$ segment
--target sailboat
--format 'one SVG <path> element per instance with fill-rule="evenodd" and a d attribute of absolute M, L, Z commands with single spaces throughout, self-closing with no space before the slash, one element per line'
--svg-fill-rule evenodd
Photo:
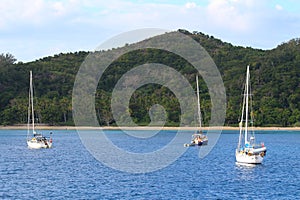
<path fill-rule="evenodd" d="M 261 164 L 265 155 L 266 155 L 267 148 L 265 147 L 264 143 L 256 144 L 254 132 L 253 127 L 253 118 L 252 103 L 252 99 L 250 83 L 250 77 L 249 66 L 247 66 L 246 82 L 245 87 L 243 100 L 242 111 L 241 119 L 239 123 L 239 140 L 238 145 L 236 151 L 236 159 L 237 163 L 252 164 Z M 251 128 L 249 130 L 249 123 Z M 250 120 L 249 117 L 249 112 L 250 114 Z M 250 109 L 249 106 L 249 102 L 250 104 Z"/>
<path fill-rule="evenodd" d="M 199 126 L 199 130 L 197 130 L 195 134 L 192 135 L 191 143 L 187 144 L 188 143 L 184 144 L 185 147 L 194 146 L 199 146 L 206 145 L 208 144 L 208 140 L 207 136 L 203 134 L 202 127 L 202 120 L 200 106 L 200 99 L 199 90 L 198 75 L 196 76 L 197 92 L 197 100 L 198 116 Z"/>
<path fill-rule="evenodd" d="M 47 148 L 51 148 L 52 146 L 52 134 L 50 131 L 50 138 L 48 138 L 44 137 L 41 133 L 37 133 L 35 129 L 35 119 L 34 115 L 33 98 L 33 90 L 32 75 L 32 71 L 30 71 L 30 79 L 29 98 L 28 115 L 27 134 L 27 142 L 28 148 L 34 149 Z M 31 121 L 31 125 L 30 123 Z"/>

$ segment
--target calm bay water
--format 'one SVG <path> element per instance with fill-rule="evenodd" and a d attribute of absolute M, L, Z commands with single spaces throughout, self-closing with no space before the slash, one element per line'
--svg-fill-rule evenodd
<path fill-rule="evenodd" d="M 76 131 L 67 131 L 57 130 L 53 131 L 54 144 L 52 149 L 31 150 L 26 147 L 26 130 L 0 130 L 0 199 L 296 199 L 300 197 L 300 132 L 278 131 L 264 131 L 256 132 L 258 141 L 264 141 L 268 151 L 263 164 L 253 167 L 235 165 L 235 150 L 238 138 L 238 131 L 223 131 L 217 144 L 207 157 L 202 159 L 198 158 L 199 148 L 195 147 L 189 148 L 184 155 L 171 165 L 161 170 L 144 174 L 132 174 L 118 171 L 105 166 L 91 155 L 82 144 Z M 175 131 L 164 131 L 152 140 L 151 140 L 139 150 L 135 144 L 132 151 L 143 152 L 149 152 L 156 148 L 158 144 L 162 146 L 174 136 Z M 108 131 L 109 137 L 113 140 L 122 140 L 122 145 L 130 150 L 132 143 L 130 137 L 125 135 L 120 131 Z M 182 144 L 188 142 L 183 140 Z"/>

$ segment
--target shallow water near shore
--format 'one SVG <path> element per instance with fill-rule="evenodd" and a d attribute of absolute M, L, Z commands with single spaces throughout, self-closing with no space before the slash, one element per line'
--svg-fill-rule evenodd
<path fill-rule="evenodd" d="M 93 157 L 83 145 L 75 130 L 52 130 L 54 143 L 52 149 L 29 150 L 26 146 L 26 130 L 0 130 L 0 199 L 140 199 L 297 199 L 300 195 L 300 131 L 257 131 L 257 141 L 263 141 L 268 149 L 267 154 L 262 165 L 250 166 L 243 166 L 235 164 L 235 150 L 238 138 L 238 131 L 223 131 L 216 145 L 208 155 L 202 159 L 198 158 L 199 147 L 191 147 L 175 162 L 163 169 L 149 173 L 139 174 L 133 174 L 119 171 L 109 168 Z M 139 146 L 136 140 L 118 130 L 107 131 L 108 137 L 118 146 L 132 152 L 149 152 L 163 147 L 175 136 L 176 131 L 163 131 L 151 139 Z M 190 141 L 182 141 L 182 145 Z M 42 131 L 45 135 L 49 131 Z M 186 135 L 193 133 L 187 131 Z"/>

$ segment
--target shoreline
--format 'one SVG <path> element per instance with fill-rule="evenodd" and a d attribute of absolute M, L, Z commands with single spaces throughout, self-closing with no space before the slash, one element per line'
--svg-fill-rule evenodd
<path fill-rule="evenodd" d="M 131 127 L 121 127 L 111 126 L 97 127 L 77 126 L 58 126 L 38 125 L 37 124 L 36 129 L 43 130 L 93 130 L 121 130 L 119 129 L 126 130 L 198 130 L 198 127 L 149 127 L 145 126 Z M 300 127 L 253 127 L 254 130 L 260 130 L 281 131 L 279 130 L 286 131 L 300 131 Z M 239 127 L 219 126 L 213 126 L 211 127 L 204 127 L 201 129 L 206 130 L 239 130 Z M 10 126 L 0 126 L 0 130 L 22 130 L 27 129 L 27 125 L 14 125 Z"/>

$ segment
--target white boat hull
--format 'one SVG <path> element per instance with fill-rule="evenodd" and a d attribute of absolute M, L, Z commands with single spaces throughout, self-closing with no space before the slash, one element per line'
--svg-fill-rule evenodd
<path fill-rule="evenodd" d="M 251 154 L 247 154 L 246 152 L 242 152 L 236 151 L 236 160 L 238 163 L 253 164 L 261 164 L 263 161 L 263 156 L 260 154 L 255 154 L 257 155 Z"/>
<path fill-rule="evenodd" d="M 185 143 L 184 146 L 184 147 L 197 146 L 203 146 L 208 144 L 208 140 L 206 136 L 203 137 L 206 137 L 200 140 L 201 141 L 196 140 L 192 140 L 190 144 Z"/>
<path fill-rule="evenodd" d="M 202 142 L 195 144 L 197 143 L 189 143 L 191 144 L 186 143 L 185 142 L 184 147 L 197 146 L 203 146 L 208 144 L 208 141 L 204 141 Z"/>
<path fill-rule="evenodd" d="M 27 142 L 28 148 L 33 149 L 49 148 L 53 147 L 52 146 L 52 143 L 48 141 L 47 142 L 41 141 L 36 141 L 28 140 Z"/>

